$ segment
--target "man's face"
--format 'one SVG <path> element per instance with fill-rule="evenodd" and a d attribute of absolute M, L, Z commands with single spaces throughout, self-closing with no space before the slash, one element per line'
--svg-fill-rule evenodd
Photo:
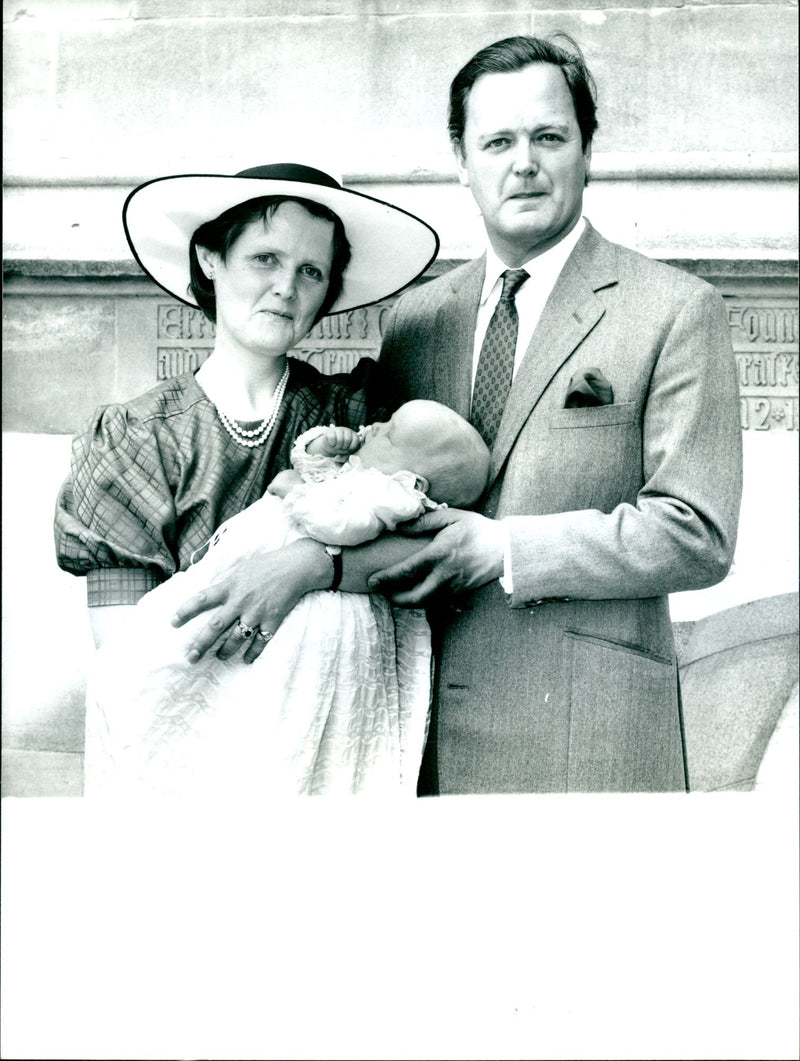
<path fill-rule="evenodd" d="M 514 72 L 482 75 L 474 84 L 467 99 L 464 138 L 455 148 L 461 184 L 470 188 L 478 205 L 493 248 L 507 266 L 516 267 L 554 245 L 567 234 L 581 216 L 583 191 L 590 160 L 590 149 L 582 150 L 580 129 L 569 89 L 561 69 L 549 63 L 536 63 Z"/>

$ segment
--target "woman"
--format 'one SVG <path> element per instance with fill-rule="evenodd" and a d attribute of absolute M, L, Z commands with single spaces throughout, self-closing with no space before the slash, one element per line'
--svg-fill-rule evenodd
<path fill-rule="evenodd" d="M 322 316 L 359 307 L 390 296 L 420 275 L 435 257 L 439 239 L 426 223 L 391 205 L 344 189 L 329 175 L 308 167 L 282 163 L 246 170 L 234 176 L 176 176 L 148 182 L 131 193 L 122 212 L 126 234 L 137 261 L 158 285 L 186 304 L 200 308 L 216 325 L 215 349 L 197 372 L 166 381 L 139 398 L 101 409 L 74 442 L 71 472 L 59 496 L 55 521 L 59 566 L 86 578 L 94 642 L 99 646 L 141 596 L 183 568 L 223 522 L 259 498 L 275 474 L 287 468 L 294 439 L 310 427 L 335 422 L 355 429 L 385 412 L 372 392 L 374 363 L 366 358 L 347 376 L 328 377 L 286 354 Z M 305 538 L 283 549 L 282 569 L 270 591 L 274 598 L 335 584 L 341 563 L 318 543 Z M 251 662 L 272 635 L 249 620 L 247 601 L 239 614 L 219 626 L 222 659 L 244 647 Z M 265 592 L 262 579 L 249 588 L 254 612 Z"/>
<path fill-rule="evenodd" d="M 292 453 L 293 470 L 279 473 L 262 498 L 226 522 L 214 535 L 205 556 L 141 598 L 122 631 L 115 631 L 95 656 L 87 705 L 87 795 L 198 794 L 219 788 L 245 796 L 377 793 L 414 795 L 427 729 L 431 689 L 431 635 L 422 610 L 393 608 L 384 597 L 357 593 L 309 592 L 297 603 L 253 665 L 208 655 L 195 663 L 187 662 L 186 640 L 193 637 L 192 624 L 176 629 L 170 622 L 175 609 L 192 593 L 215 584 L 218 569 L 249 559 L 252 548 L 275 551 L 302 536 L 335 545 L 357 546 L 440 505 L 469 504 L 480 496 L 488 474 L 489 452 L 477 431 L 450 408 L 429 400 L 403 404 L 388 422 L 354 430 L 336 425 L 314 427 L 299 437 Z"/>

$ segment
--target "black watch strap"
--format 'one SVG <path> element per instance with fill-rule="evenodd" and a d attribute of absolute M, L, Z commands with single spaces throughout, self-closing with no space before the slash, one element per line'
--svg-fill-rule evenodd
<path fill-rule="evenodd" d="M 333 579 L 331 585 L 328 587 L 329 591 L 337 590 L 341 582 L 343 573 L 343 564 L 340 546 L 325 545 L 325 551 L 330 557 L 333 563 Z"/>

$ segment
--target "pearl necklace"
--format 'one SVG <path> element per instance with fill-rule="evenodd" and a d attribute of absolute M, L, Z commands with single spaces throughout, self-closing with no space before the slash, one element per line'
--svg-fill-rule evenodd
<path fill-rule="evenodd" d="M 288 381 L 290 372 L 288 363 L 273 395 L 271 411 L 268 416 L 263 419 L 259 425 L 252 429 L 243 429 L 217 406 L 216 407 L 219 418 L 223 426 L 234 441 L 243 446 L 250 448 L 262 445 L 268 438 L 274 426 Z"/>

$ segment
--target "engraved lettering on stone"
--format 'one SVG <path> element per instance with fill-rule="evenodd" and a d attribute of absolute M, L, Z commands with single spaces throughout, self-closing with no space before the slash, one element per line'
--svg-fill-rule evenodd
<path fill-rule="evenodd" d="M 311 349 L 303 347 L 292 349 L 292 355 L 311 364 L 324 374 L 346 373 L 352 371 L 362 357 L 368 356 L 375 357 L 377 353 L 366 349 L 351 349 L 335 348 L 331 349 L 317 348 Z"/>
<path fill-rule="evenodd" d="M 187 324 L 187 339 L 206 339 L 215 337 L 215 326 L 200 310 L 187 307 L 184 310 L 184 314 Z"/>
<path fill-rule="evenodd" d="M 796 353 L 780 353 L 748 354 L 736 353 L 739 372 L 739 382 L 741 388 L 764 386 L 797 388 L 800 381 L 800 360 Z"/>
<path fill-rule="evenodd" d="M 348 315 L 344 314 L 338 314 L 333 316 L 323 318 L 312 330 L 307 338 L 322 340 L 341 339 L 346 336 L 348 322 L 342 319 Z"/>
<path fill-rule="evenodd" d="M 745 430 L 763 431 L 773 429 L 793 431 L 798 429 L 798 385 L 800 381 L 800 358 L 797 353 L 784 352 L 768 353 L 755 352 L 751 354 L 736 352 L 739 379 L 741 427 Z"/>
<path fill-rule="evenodd" d="M 793 306 L 740 304 L 729 303 L 728 309 L 729 321 L 733 333 L 732 337 L 735 345 L 739 342 L 749 343 L 792 344 L 798 342 L 798 308 Z"/>
<path fill-rule="evenodd" d="M 178 339 L 182 338 L 182 334 L 181 307 L 177 305 L 162 305 L 158 307 L 158 331 L 157 333 L 159 338 Z"/>
<path fill-rule="evenodd" d="M 744 430 L 797 430 L 800 422 L 797 397 L 800 372 L 797 349 L 799 328 L 797 306 L 786 297 L 742 298 L 728 296 L 726 300 L 732 341 L 736 355 L 740 395 L 741 425 Z M 307 361 L 324 374 L 350 372 L 363 356 L 377 358 L 392 302 L 387 302 L 326 317 L 315 326 L 303 345 L 292 351 L 292 355 Z M 157 333 L 160 343 L 157 349 L 157 379 L 162 380 L 196 370 L 211 352 L 215 329 L 199 309 L 172 303 L 158 304 Z"/>
<path fill-rule="evenodd" d="M 370 316 L 368 312 L 367 308 L 361 308 L 348 315 L 352 318 L 350 324 L 355 325 L 356 333 L 355 337 L 359 339 L 367 339 L 369 335 Z M 373 318 L 378 311 L 377 308 L 373 313 Z"/>
<path fill-rule="evenodd" d="M 157 329 L 157 338 L 164 340 L 181 340 L 185 341 L 214 339 L 215 333 L 215 326 L 200 310 L 193 307 L 173 304 L 162 304 L 158 306 Z"/>
<path fill-rule="evenodd" d="M 381 334 L 379 323 L 379 316 L 384 307 L 378 306 L 369 306 L 323 318 L 312 330 L 307 337 L 308 342 L 338 345 L 340 341 L 352 347 L 354 343 L 359 345 L 364 344 L 365 349 L 378 351 Z"/>
<path fill-rule="evenodd" d="M 307 361 L 324 374 L 351 372 L 362 357 L 377 358 L 380 344 L 378 317 L 379 307 L 365 307 L 325 318 L 314 327 L 301 346 L 292 350 L 291 355 Z M 197 308 L 167 303 L 157 305 L 157 336 L 160 341 L 156 353 L 156 377 L 161 380 L 196 370 L 211 353 L 213 346 L 207 344 L 215 337 L 215 327 Z"/>
<path fill-rule="evenodd" d="M 726 298 L 732 343 L 735 351 L 740 395 L 740 413 L 742 429 L 748 431 L 798 431 L 798 392 L 800 381 L 800 367 L 797 348 L 799 330 L 797 301 L 778 296 L 752 297 L 745 298 L 731 297 Z"/>
<path fill-rule="evenodd" d="M 192 347 L 159 347 L 157 351 L 157 380 L 169 379 L 182 374 L 196 371 L 211 353 L 213 348 L 196 346 Z"/>
<path fill-rule="evenodd" d="M 800 411 L 797 397 L 780 398 L 768 397 L 742 396 L 740 400 L 740 422 L 743 430 L 765 431 L 776 428 L 789 431 L 799 430 L 800 422 Z"/>

